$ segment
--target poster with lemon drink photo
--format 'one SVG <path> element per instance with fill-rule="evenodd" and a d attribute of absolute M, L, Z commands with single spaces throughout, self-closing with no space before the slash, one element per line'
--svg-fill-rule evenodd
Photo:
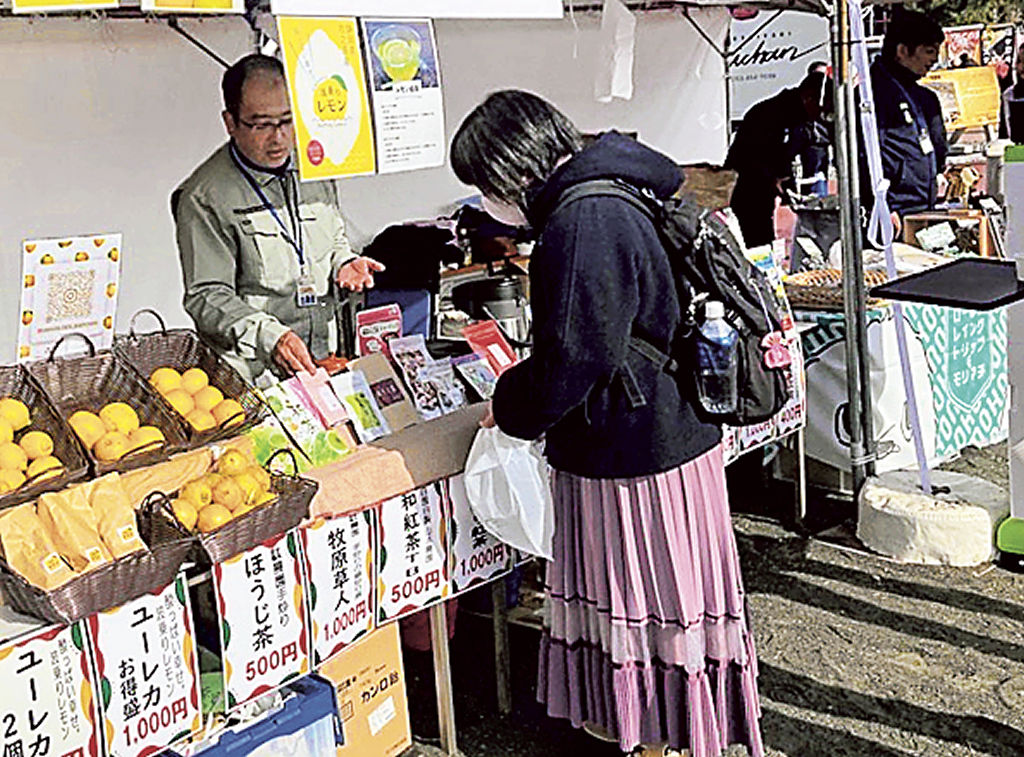
<path fill-rule="evenodd" d="M 142 0 L 140 8 L 144 11 L 171 13 L 179 12 L 190 13 L 244 13 L 245 9 L 244 0 Z"/>
<path fill-rule="evenodd" d="M 377 142 L 378 172 L 385 173 L 440 166 L 444 164 L 445 144 L 441 79 L 432 20 L 426 19 L 367 19 L 362 20 L 368 63 L 371 75 L 371 95 Z"/>
<path fill-rule="evenodd" d="M 280 17 L 278 22 L 295 128 L 300 177 L 303 181 L 328 179 L 369 174 L 375 172 L 375 153 L 371 118 L 357 24 L 355 18 L 326 18 Z"/>

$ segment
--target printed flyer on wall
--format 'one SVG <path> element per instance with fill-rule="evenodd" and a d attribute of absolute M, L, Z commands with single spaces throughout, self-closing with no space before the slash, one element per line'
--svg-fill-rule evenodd
<path fill-rule="evenodd" d="M 374 121 L 376 125 L 378 168 L 380 174 L 439 166 L 444 165 L 445 139 L 441 81 L 433 24 L 429 19 L 362 19 L 369 68 Z"/>
<path fill-rule="evenodd" d="M 112 342 L 116 310 L 121 254 L 121 234 L 112 234 L 28 240 L 22 242 L 22 275 L 20 319 L 17 360 L 21 362 L 45 358 L 54 344 L 65 335 L 76 331 L 87 336 L 97 350 L 110 349 Z M 74 349 L 81 350 L 85 343 L 75 343 Z"/>
<path fill-rule="evenodd" d="M 118 0 L 12 0 L 12 13 L 46 13 L 66 11 L 74 11 L 113 8 L 118 7 Z"/>
<path fill-rule="evenodd" d="M 304 181 L 372 174 L 375 169 L 373 133 L 357 26 L 354 18 L 322 18 L 280 17 L 278 21 L 298 146 L 300 178 Z"/>

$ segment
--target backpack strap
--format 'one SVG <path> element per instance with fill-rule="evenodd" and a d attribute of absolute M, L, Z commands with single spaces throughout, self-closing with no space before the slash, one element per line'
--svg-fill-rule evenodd
<path fill-rule="evenodd" d="M 649 199 L 637 188 L 619 179 L 594 179 L 578 183 L 572 186 L 560 195 L 551 215 L 575 201 L 588 197 L 606 196 L 615 197 L 625 200 L 654 221 L 655 217 L 654 197 Z"/>

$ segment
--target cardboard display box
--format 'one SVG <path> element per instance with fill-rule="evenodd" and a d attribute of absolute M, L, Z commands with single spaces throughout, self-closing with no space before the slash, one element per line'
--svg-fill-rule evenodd
<path fill-rule="evenodd" d="M 337 515 L 353 512 L 403 493 L 460 473 L 464 468 L 468 453 L 487 407 L 486 403 L 481 402 L 432 420 L 415 424 L 369 444 L 361 446 L 338 462 L 308 471 L 305 475 L 319 483 L 320 487 L 311 505 L 310 517 Z"/>
<path fill-rule="evenodd" d="M 404 674 L 397 623 L 391 623 L 374 631 L 321 666 L 317 673 L 334 684 L 345 743 L 337 748 L 337 757 L 395 757 L 412 744 Z"/>

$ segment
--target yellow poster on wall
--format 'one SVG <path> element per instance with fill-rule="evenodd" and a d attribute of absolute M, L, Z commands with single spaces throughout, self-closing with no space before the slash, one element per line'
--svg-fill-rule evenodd
<path fill-rule="evenodd" d="M 12 0 L 12 13 L 42 13 L 112 8 L 116 8 L 119 0 Z"/>
<path fill-rule="evenodd" d="M 371 174 L 375 171 L 373 131 L 357 24 L 355 18 L 328 18 L 280 17 L 278 21 L 294 121 L 301 180 L 305 181 Z"/>
<path fill-rule="evenodd" d="M 141 10 L 162 13 L 245 13 L 245 0 L 141 0 Z"/>

